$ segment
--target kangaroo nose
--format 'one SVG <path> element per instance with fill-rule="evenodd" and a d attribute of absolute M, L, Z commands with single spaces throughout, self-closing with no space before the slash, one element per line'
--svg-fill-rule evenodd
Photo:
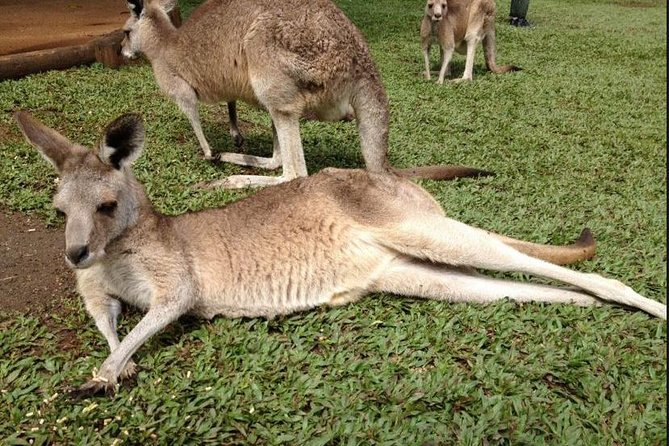
<path fill-rule="evenodd" d="M 87 245 L 82 246 L 76 246 L 71 248 L 67 250 L 66 255 L 70 262 L 74 265 L 78 264 L 87 258 L 89 254 L 89 250 Z"/>

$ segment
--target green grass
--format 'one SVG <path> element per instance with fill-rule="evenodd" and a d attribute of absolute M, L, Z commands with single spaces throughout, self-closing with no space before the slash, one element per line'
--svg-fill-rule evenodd
<path fill-rule="evenodd" d="M 610 307 L 588 308 L 531 304 L 453 305 L 376 295 L 347 308 L 325 309 L 275 320 L 182 320 L 144 345 L 135 356 L 141 368 L 136 385 L 121 388 L 115 398 L 71 401 L 62 394 L 66 386 L 82 383 L 107 355 L 106 344 L 79 302 L 68 302 L 69 312 L 47 320 L 6 315 L 0 319 L 0 444 L 119 444 L 167 443 L 262 444 L 626 444 L 657 445 L 666 444 L 666 324 L 640 313 Z M 522 66 L 523 72 L 500 76 L 485 73 L 480 49 L 472 83 L 440 86 L 424 80 L 417 31 L 424 2 L 416 0 L 341 1 L 337 2 L 367 36 L 391 100 L 390 158 L 397 167 L 451 161 L 493 170 L 498 174 L 489 179 L 423 183 L 451 215 L 470 224 L 539 242 L 565 243 L 587 224 L 599 239 L 598 257 L 576 267 L 621 279 L 650 298 L 666 301 L 666 3 L 657 1 L 582 1 L 548 0 L 531 4 L 528 18 L 536 27 L 518 30 L 504 23 L 509 1 L 498 2 L 498 62 Z M 35 213 L 55 222 L 50 202 L 55 174 L 21 138 L 11 118 L 11 111 L 26 108 L 79 143 L 94 145 L 104 124 L 125 111 L 140 111 L 147 119 L 148 145 L 135 170 L 159 210 L 171 214 L 228 203 L 252 192 L 196 191 L 193 184 L 243 171 L 239 168 L 205 163 L 187 119 L 158 91 L 148 65 L 112 71 L 96 65 L 0 83 L 0 206 Z M 362 167 L 355 124 L 304 123 L 302 133 L 310 173 L 327 166 Z M 267 154 L 272 148 L 266 114 L 240 105 L 247 145 Z M 215 148 L 232 149 L 224 104 L 202 107 L 205 132 Z M 120 321 L 122 335 L 137 322 L 139 315 L 130 311 Z M 464 57 L 455 56 L 454 76 L 462 72 Z"/>

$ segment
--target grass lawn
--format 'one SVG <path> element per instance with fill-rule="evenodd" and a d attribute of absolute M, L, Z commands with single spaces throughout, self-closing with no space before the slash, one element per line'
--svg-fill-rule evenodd
<path fill-rule="evenodd" d="M 147 444 L 399 444 L 589 444 L 666 445 L 666 322 L 614 307 L 586 308 L 503 302 L 487 306 L 439 303 L 377 295 L 343 308 L 325 309 L 275 320 L 184 319 L 145 344 L 134 357 L 141 369 L 135 385 L 121 388 L 115 397 L 72 401 L 62 394 L 66 386 L 82 384 L 107 355 L 106 343 L 79 301 L 68 302 L 70 309 L 47 323 L 34 316 L 0 315 L 0 444 Z M 496 171 L 495 178 L 423 183 L 453 217 L 470 224 L 538 242 L 567 243 L 587 224 L 599 239 L 598 257 L 575 267 L 621 279 L 647 297 L 666 301 L 666 3 L 658 0 L 536 1 L 529 6 L 530 29 L 516 29 L 504 23 L 510 0 L 498 1 L 498 62 L 519 65 L 524 71 L 498 76 L 486 73 L 479 47 L 473 83 L 439 85 L 424 80 L 418 33 L 423 0 L 341 0 L 337 2 L 367 36 L 391 101 L 390 158 L 395 166 L 457 162 Z M 243 171 L 240 167 L 207 164 L 184 114 L 157 90 L 149 65 L 110 70 L 97 65 L 0 82 L 0 207 L 38 214 L 59 226 L 50 204 L 55 173 L 23 139 L 11 118 L 12 110 L 27 109 L 80 144 L 95 145 L 105 124 L 125 111 L 141 111 L 147 122 L 147 148 L 134 169 L 160 212 L 172 214 L 224 204 L 253 193 L 249 191 L 198 191 L 194 184 Z M 363 167 L 354 123 L 308 123 L 301 127 L 308 168 L 313 173 L 326 166 Z M 265 113 L 239 105 L 247 146 L 259 153 L 271 153 L 270 123 Z M 205 133 L 215 148 L 232 150 L 225 104 L 202 106 Z M 120 317 L 120 333 L 125 334 L 141 316 L 131 311 Z M 465 57 L 455 55 L 452 73 L 461 76 Z M 69 349 L 61 348 L 63 333 L 70 333 Z M 182 3 L 186 15 L 193 7 Z"/>

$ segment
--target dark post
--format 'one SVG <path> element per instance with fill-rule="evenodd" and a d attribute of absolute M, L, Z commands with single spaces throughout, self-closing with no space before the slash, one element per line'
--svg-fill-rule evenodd
<path fill-rule="evenodd" d="M 524 27 L 530 26 L 530 23 L 527 21 L 526 16 L 529 5 L 529 0 L 512 0 L 511 3 L 509 20 L 511 25 L 515 26 Z"/>

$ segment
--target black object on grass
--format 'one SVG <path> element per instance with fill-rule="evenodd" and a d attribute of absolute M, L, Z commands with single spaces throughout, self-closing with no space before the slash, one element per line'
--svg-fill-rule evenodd
<path fill-rule="evenodd" d="M 529 5 L 529 0 L 512 0 L 511 3 L 509 20 L 511 25 L 521 27 L 529 27 L 530 23 L 527 21 L 526 16 Z"/>

